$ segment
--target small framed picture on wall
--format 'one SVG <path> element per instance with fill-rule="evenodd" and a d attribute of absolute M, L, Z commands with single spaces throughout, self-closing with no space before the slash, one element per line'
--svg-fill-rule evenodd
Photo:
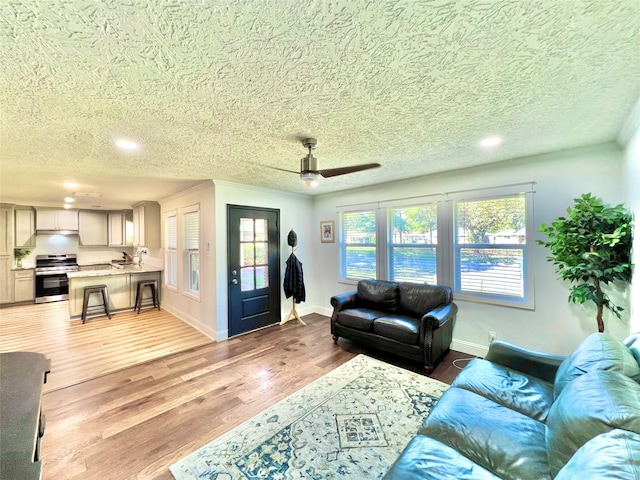
<path fill-rule="evenodd" d="M 335 240 L 335 226 L 334 221 L 330 220 L 326 221 L 321 221 L 320 223 L 321 235 L 321 239 L 322 243 L 333 243 Z"/>

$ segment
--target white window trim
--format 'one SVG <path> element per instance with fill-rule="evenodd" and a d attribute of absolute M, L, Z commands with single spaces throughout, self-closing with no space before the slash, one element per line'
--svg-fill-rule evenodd
<path fill-rule="evenodd" d="M 455 252 L 454 237 L 454 201 L 478 201 L 490 199 L 510 197 L 517 194 L 525 194 L 526 224 L 526 242 L 524 248 L 524 299 L 513 299 L 496 295 L 454 291 L 454 299 L 466 301 L 533 310 L 535 306 L 534 269 L 535 236 L 534 219 L 534 182 L 524 182 L 515 184 L 494 187 L 416 196 L 397 199 L 382 200 L 374 203 L 344 205 L 336 207 L 339 218 L 338 226 L 339 234 L 339 260 L 338 283 L 356 285 L 359 280 L 342 276 L 344 270 L 345 248 L 343 240 L 343 213 L 376 210 L 376 246 L 377 278 L 387 279 L 389 275 L 388 266 L 389 211 L 392 207 L 415 206 L 437 202 L 438 229 L 438 244 L 436 250 L 437 276 L 439 284 L 450 286 L 454 289 L 455 267 L 454 256 Z"/>

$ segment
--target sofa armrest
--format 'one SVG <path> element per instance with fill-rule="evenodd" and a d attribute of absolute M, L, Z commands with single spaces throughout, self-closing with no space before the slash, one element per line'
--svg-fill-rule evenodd
<path fill-rule="evenodd" d="M 352 308 L 356 307 L 357 294 L 355 291 L 337 295 L 330 298 L 330 302 L 334 309 L 334 313 L 338 312 L 345 309 Z"/>
<path fill-rule="evenodd" d="M 556 372 L 559 366 L 566 357 L 561 355 L 547 354 L 526 349 L 501 341 L 493 341 L 489 347 L 489 351 L 484 359 L 524 373 L 530 374 L 553 384 Z"/>
<path fill-rule="evenodd" d="M 458 309 L 457 305 L 452 302 L 452 303 L 441 305 L 432 310 L 423 316 L 421 320 L 422 331 L 424 332 L 428 330 L 435 330 L 441 327 L 456 316 Z"/>

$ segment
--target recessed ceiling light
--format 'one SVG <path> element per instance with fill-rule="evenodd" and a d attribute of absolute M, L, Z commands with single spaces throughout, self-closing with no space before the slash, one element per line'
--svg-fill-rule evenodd
<path fill-rule="evenodd" d="M 130 140 L 120 139 L 115 142 L 117 147 L 122 148 L 120 149 L 131 151 L 139 149 L 139 144 Z"/>
<path fill-rule="evenodd" d="M 498 146 L 502 144 L 503 140 L 501 137 L 497 136 L 492 136 L 482 139 L 479 143 L 480 146 L 486 148 L 490 148 Z"/>
<path fill-rule="evenodd" d="M 71 209 L 72 207 L 72 205 L 68 203 L 65 203 L 64 206 L 65 209 Z"/>
<path fill-rule="evenodd" d="M 71 197 L 65 197 L 64 201 L 68 203 L 72 203 L 75 202 L 75 199 Z"/>
<path fill-rule="evenodd" d="M 65 182 L 64 185 L 65 187 L 70 188 L 77 188 L 78 186 L 78 184 L 73 182 Z"/>

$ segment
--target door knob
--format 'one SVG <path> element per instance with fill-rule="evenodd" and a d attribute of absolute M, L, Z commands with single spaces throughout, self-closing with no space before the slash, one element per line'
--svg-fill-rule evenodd
<path fill-rule="evenodd" d="M 233 278 L 235 279 L 232 279 L 231 283 L 234 285 L 237 285 L 238 283 L 237 279 Z"/>

